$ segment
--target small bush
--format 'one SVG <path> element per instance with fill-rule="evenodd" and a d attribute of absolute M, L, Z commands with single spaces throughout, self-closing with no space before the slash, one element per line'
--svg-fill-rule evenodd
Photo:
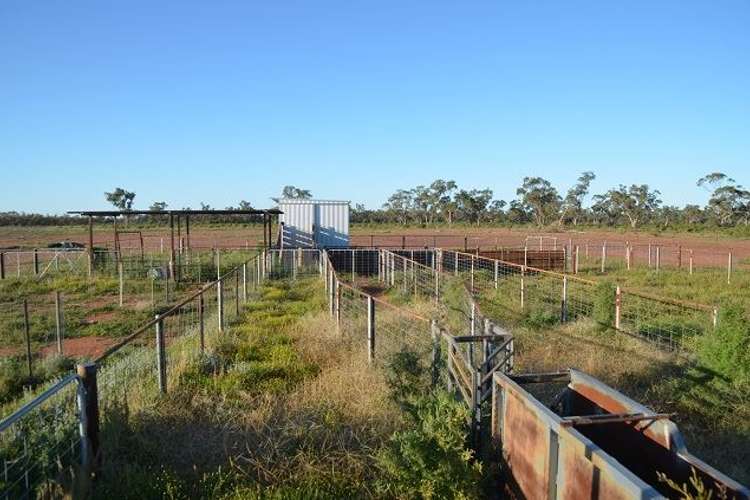
<path fill-rule="evenodd" d="M 604 281 L 597 284 L 595 290 L 592 313 L 593 318 L 597 325 L 598 331 L 604 331 L 614 326 L 615 320 L 615 304 L 616 286 L 610 282 Z"/>
<path fill-rule="evenodd" d="M 481 481 L 481 464 L 474 459 L 472 451 L 466 448 L 468 409 L 446 392 L 439 390 L 416 399 L 411 414 L 412 424 L 409 429 L 394 433 L 388 444 L 376 457 L 384 476 L 376 484 L 378 491 L 385 496 L 394 496 L 398 498 L 476 498 L 480 496 L 479 485 Z"/>
<path fill-rule="evenodd" d="M 419 356 L 416 352 L 405 350 L 393 354 L 386 362 L 386 382 L 390 390 L 391 397 L 399 406 L 403 411 L 410 411 L 414 409 L 414 404 L 417 399 L 428 391 L 428 383 L 426 379 L 426 370 L 421 361 Z"/>
<path fill-rule="evenodd" d="M 732 381 L 744 387 L 750 387 L 750 323 L 743 306 L 737 303 L 733 303 L 721 308 L 716 329 L 710 335 L 705 335 L 699 349 L 699 358 L 702 363 Z"/>
<path fill-rule="evenodd" d="M 530 328 L 536 329 L 547 328 L 555 325 L 560 321 L 559 313 L 553 312 L 540 308 L 535 308 L 528 311 L 523 319 L 523 324 Z"/>

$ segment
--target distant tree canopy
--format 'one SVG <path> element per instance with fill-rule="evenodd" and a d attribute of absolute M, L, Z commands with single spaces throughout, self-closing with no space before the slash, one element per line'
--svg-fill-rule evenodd
<path fill-rule="evenodd" d="M 554 225 L 560 227 L 584 224 L 628 227 L 634 229 L 647 225 L 663 228 L 682 224 L 689 228 L 699 225 L 730 226 L 739 224 L 750 225 L 750 192 L 721 172 L 712 173 L 698 180 L 698 185 L 708 189 L 712 196 L 705 208 L 691 203 L 683 207 L 663 206 L 659 191 L 645 184 L 621 185 L 590 197 L 590 206 L 585 206 L 590 194 L 592 181 L 596 179 L 594 172 L 584 171 L 567 191 L 564 198 L 550 181 L 540 177 L 525 177 L 516 191 L 517 198 L 509 202 L 493 199 L 493 192 L 490 188 L 478 189 L 462 189 L 453 180 L 437 179 L 428 186 L 420 185 L 410 189 L 399 189 L 388 198 L 380 210 L 369 210 L 358 204 L 352 211 L 352 220 L 356 222 L 415 224 L 426 226 L 442 223 L 449 225 L 458 222 L 469 224 L 497 223 L 502 224 L 533 224 L 539 227 Z"/>
<path fill-rule="evenodd" d="M 283 186 L 281 197 L 283 198 L 304 199 L 308 199 L 312 198 L 312 194 L 310 190 L 302 189 L 296 187 L 291 185 Z"/>
<path fill-rule="evenodd" d="M 105 192 L 105 197 L 108 202 L 121 211 L 127 211 L 131 210 L 136 194 L 119 187 L 118 187 L 112 192 Z"/>
<path fill-rule="evenodd" d="M 590 195 L 592 182 L 597 178 L 592 171 L 584 171 L 564 195 L 549 181 L 541 177 L 524 177 L 516 192 L 517 198 L 509 201 L 495 199 L 492 188 L 461 188 L 454 180 L 436 179 L 429 184 L 396 190 L 379 209 L 370 209 L 356 203 L 351 212 L 351 222 L 431 226 L 442 224 L 450 226 L 457 223 L 476 225 L 487 224 L 552 226 L 561 227 L 582 225 L 621 226 L 635 229 L 645 226 L 662 229 L 679 226 L 691 230 L 703 227 L 730 228 L 743 225 L 750 229 L 750 191 L 722 172 L 712 172 L 697 180 L 697 185 L 707 190 L 709 199 L 706 205 L 688 204 L 683 207 L 662 204 L 659 191 L 645 184 L 619 185 L 602 193 Z M 81 217 L 32 214 L 13 212 L 0 212 L 0 225 L 52 225 L 80 224 L 85 221 Z M 105 194 L 106 200 L 120 211 L 127 212 L 133 209 L 135 193 L 119 188 Z M 247 223 L 248 216 L 210 216 L 191 218 L 194 222 Z M 289 185 L 282 188 L 282 197 L 308 199 L 312 197 L 311 191 Z M 130 221 L 157 222 L 160 216 L 152 215 L 134 217 L 130 214 Z M 163 211 L 169 206 L 165 201 L 155 201 L 148 207 L 152 211 Z M 247 210 L 253 208 L 250 202 L 241 199 L 237 208 Z M 200 202 L 200 210 L 212 210 L 209 204 Z"/>

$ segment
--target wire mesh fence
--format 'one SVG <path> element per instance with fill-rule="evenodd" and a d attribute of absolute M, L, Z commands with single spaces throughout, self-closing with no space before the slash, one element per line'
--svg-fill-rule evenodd
<path fill-rule="evenodd" d="M 329 250 L 331 263 L 342 277 L 357 286 L 363 286 L 363 276 L 367 277 L 367 285 L 373 287 L 373 282 L 383 290 L 399 291 L 404 294 L 438 299 L 450 292 L 452 278 L 464 284 L 472 294 L 490 302 L 494 311 L 502 311 L 500 320 L 526 318 L 529 314 L 546 323 L 566 322 L 584 318 L 590 318 L 607 326 L 644 339 L 662 348 L 691 352 L 695 346 L 696 339 L 712 330 L 716 321 L 716 308 L 702 304 L 666 299 L 628 291 L 571 275 L 493 259 L 474 254 L 440 249 L 407 250 L 363 249 Z M 467 305 L 463 303 L 453 307 L 466 312 Z"/>
<path fill-rule="evenodd" d="M 167 311 L 156 316 L 117 343 L 110 346 L 89 365 L 95 367 L 95 382 L 96 429 L 108 430 L 122 424 L 131 408 L 143 408 L 151 404 L 174 383 L 188 366 L 194 363 L 204 350 L 206 337 L 220 332 L 241 314 L 241 305 L 248 300 L 250 290 L 257 287 L 272 272 L 261 261 L 273 262 L 275 257 L 268 252 L 229 269 L 218 279 L 191 293 Z M 97 443 L 89 434 L 92 395 L 83 388 L 81 377 L 71 373 L 35 396 L 0 422 L 0 453 L 5 469 L 0 493 L 7 498 L 52 497 L 62 496 L 62 491 L 69 491 L 76 474 L 85 473 L 98 456 Z M 317 264 L 317 259 L 307 259 L 300 253 L 296 262 L 308 262 L 295 272 L 306 273 Z"/>

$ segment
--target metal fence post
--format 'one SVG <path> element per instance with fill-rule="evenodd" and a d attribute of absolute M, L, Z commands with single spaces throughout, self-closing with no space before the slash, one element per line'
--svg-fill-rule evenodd
<path fill-rule="evenodd" d="M 525 274 L 526 267 L 525 265 L 521 267 L 520 288 L 520 306 L 522 310 L 524 309 L 525 305 Z"/>
<path fill-rule="evenodd" d="M 499 282 L 498 278 L 499 274 L 499 263 L 496 259 L 494 262 L 494 288 L 498 290 Z"/>
<path fill-rule="evenodd" d="M 602 247 L 601 269 L 601 273 L 605 273 L 606 262 L 607 252 L 607 248 L 606 241 L 604 241 Z"/>
<path fill-rule="evenodd" d="M 0 252 L 0 280 L 5 279 L 5 254 L 4 252 Z"/>
<path fill-rule="evenodd" d="M 375 302 L 372 296 L 368 295 L 366 298 L 367 302 L 367 328 L 368 350 L 368 363 L 373 363 L 375 356 Z"/>
<path fill-rule="evenodd" d="M 119 286 L 119 307 L 123 307 L 124 285 L 124 276 L 123 263 L 120 259 L 117 264 L 118 268 Z"/>
<path fill-rule="evenodd" d="M 34 247 L 33 254 L 33 262 L 34 274 L 37 275 L 39 274 L 39 266 L 38 249 Z"/>
<path fill-rule="evenodd" d="M 55 298 L 56 320 L 56 333 L 57 351 L 58 355 L 63 355 L 63 346 L 64 324 L 63 311 L 62 300 L 61 295 L 59 291 L 55 291 Z"/>
<path fill-rule="evenodd" d="M 79 429 L 81 452 L 81 464 L 86 472 L 90 474 L 92 470 L 99 462 L 100 457 L 99 422 L 98 390 L 97 379 L 97 365 L 93 363 L 76 365 L 76 370 L 79 380 L 77 395 L 79 414 Z"/>
<path fill-rule="evenodd" d="M 223 285 L 222 280 L 217 280 L 217 309 L 218 327 L 220 332 L 223 332 L 224 328 L 224 308 Z"/>
<path fill-rule="evenodd" d="M 661 257 L 661 248 L 662 247 L 658 246 L 656 248 L 656 270 L 658 273 L 660 269 Z"/>
<path fill-rule="evenodd" d="M 202 291 L 198 296 L 198 314 L 199 330 L 200 348 L 201 354 L 205 354 L 205 327 L 204 304 L 204 296 Z"/>
<path fill-rule="evenodd" d="M 28 309 L 28 300 L 24 298 L 23 303 L 23 309 L 24 331 L 26 346 L 27 363 L 28 367 L 28 377 L 31 378 L 33 374 L 32 369 L 32 358 L 30 336 L 30 325 Z"/>
<path fill-rule="evenodd" d="M 439 301 L 439 284 L 440 286 L 439 280 L 440 272 L 433 270 L 434 275 L 435 279 L 435 300 L 437 304 Z"/>
<path fill-rule="evenodd" d="M 712 312 L 712 324 L 714 328 L 716 328 L 718 324 L 718 309 L 717 307 L 713 307 Z"/>
<path fill-rule="evenodd" d="M 626 268 L 628 271 L 631 270 L 631 254 L 632 250 L 630 246 L 629 242 L 626 242 L 625 253 L 626 251 Z"/>
<path fill-rule="evenodd" d="M 689 252 L 689 275 L 692 275 L 693 273 L 693 252 L 692 248 Z"/>
<path fill-rule="evenodd" d="M 215 256 L 215 260 L 217 272 L 217 279 L 221 279 L 221 270 L 220 253 L 218 248 L 214 248 Z"/>
<path fill-rule="evenodd" d="M 458 252 L 454 252 L 454 275 L 456 275 L 457 277 L 459 270 L 459 256 Z"/>
<path fill-rule="evenodd" d="M 568 318 L 568 280 L 567 276 L 563 276 L 562 287 L 562 291 L 561 314 L 561 322 L 567 322 Z"/>
<path fill-rule="evenodd" d="M 240 311 L 240 277 L 236 270 L 234 271 L 235 277 L 235 291 L 234 289 L 235 313 L 236 317 L 239 317 Z"/>
<path fill-rule="evenodd" d="M 579 270 L 579 246 L 577 245 L 575 246 L 574 269 L 574 274 L 578 274 Z"/>
<path fill-rule="evenodd" d="M 441 358 L 440 347 L 440 331 L 436 320 L 432 319 L 430 323 L 431 330 L 432 346 L 431 373 L 432 385 L 435 386 L 439 381 L 439 376 L 440 372 L 439 362 Z"/>
<path fill-rule="evenodd" d="M 475 263 L 475 259 L 474 255 L 471 255 L 471 260 L 470 271 L 471 275 L 470 278 L 470 285 L 471 285 L 470 289 L 472 294 L 476 293 L 475 292 L 475 279 L 474 275 Z"/>
<path fill-rule="evenodd" d="M 615 329 L 620 330 L 621 326 L 622 306 L 622 294 L 620 286 L 617 285 L 615 295 Z"/>
<path fill-rule="evenodd" d="M 336 281 L 335 292 L 336 290 L 335 299 L 335 315 L 336 325 L 338 329 L 340 329 L 341 323 L 341 288 L 340 284 Z"/>
<path fill-rule="evenodd" d="M 731 284 L 731 277 L 733 261 L 733 256 L 731 250 L 728 254 L 727 275 L 727 284 Z"/>
<path fill-rule="evenodd" d="M 156 339 L 157 371 L 157 377 L 159 390 L 163 394 L 167 392 L 166 365 L 165 338 L 164 340 L 164 326 L 163 319 L 159 319 L 156 324 Z"/>
<path fill-rule="evenodd" d="M 242 266 L 242 298 L 243 302 L 247 302 L 248 292 L 247 281 L 247 277 L 248 267 L 247 262 L 244 262 Z"/>

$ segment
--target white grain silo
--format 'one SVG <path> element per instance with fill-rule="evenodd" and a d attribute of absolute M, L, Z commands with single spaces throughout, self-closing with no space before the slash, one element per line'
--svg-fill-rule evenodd
<path fill-rule="evenodd" d="M 325 248 L 349 246 L 349 219 L 350 201 L 345 201 L 282 198 L 278 200 L 278 207 L 283 213 L 280 217 L 280 221 L 283 225 L 281 232 L 282 248 L 312 247 Z"/>

